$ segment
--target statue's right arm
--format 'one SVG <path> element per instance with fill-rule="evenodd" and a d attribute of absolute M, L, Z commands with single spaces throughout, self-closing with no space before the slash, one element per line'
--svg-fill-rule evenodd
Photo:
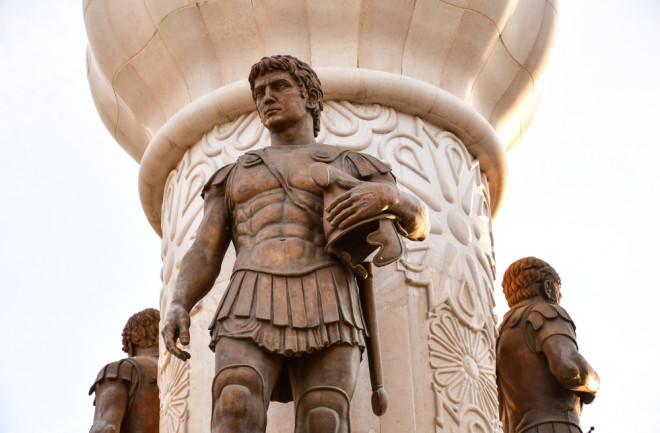
<path fill-rule="evenodd" d="M 167 350 L 184 361 L 190 358 L 190 354 L 180 349 L 176 344 L 177 338 L 184 345 L 188 345 L 190 341 L 189 329 L 190 325 L 189 313 L 196 303 L 202 299 L 211 289 L 220 271 L 221 264 L 231 239 L 231 231 L 227 220 L 226 203 L 223 192 L 211 190 L 205 193 L 204 215 L 193 244 L 184 257 L 182 261 L 179 274 L 176 281 L 172 299 L 162 329 L 162 334 Z"/>
<path fill-rule="evenodd" d="M 94 421 L 89 433 L 119 433 L 128 402 L 128 387 L 126 383 L 118 380 L 106 380 L 95 385 L 95 408 Z"/>
<path fill-rule="evenodd" d="M 576 344 L 573 340 L 564 335 L 559 334 L 549 337 L 543 344 L 542 349 L 548 360 L 550 371 L 560 383 L 565 388 L 575 392 L 579 395 L 582 401 L 587 404 L 593 402 L 600 386 L 600 380 L 597 374 L 591 366 L 586 360 L 578 351 Z"/>

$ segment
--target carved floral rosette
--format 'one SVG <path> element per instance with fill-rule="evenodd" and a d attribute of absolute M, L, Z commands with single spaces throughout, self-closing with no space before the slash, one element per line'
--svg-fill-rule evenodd
<path fill-rule="evenodd" d="M 476 161 L 456 136 L 414 116 L 380 105 L 330 101 L 325 104 L 318 141 L 372 154 L 391 166 L 401 188 L 421 198 L 430 210 L 431 236 L 422 243 L 407 241 L 404 258 L 395 265 L 377 269 L 375 279 L 385 379 L 390 401 L 388 412 L 380 419 L 371 414 L 367 368 L 364 359 L 351 411 L 352 431 L 357 433 L 414 431 L 419 432 L 499 432 L 495 378 L 495 324 L 493 290 L 494 264 L 488 184 Z M 249 112 L 231 122 L 216 126 L 188 151 L 166 182 L 162 211 L 163 257 L 161 310 L 166 312 L 182 257 L 190 246 L 202 216 L 201 188 L 213 172 L 249 150 L 268 145 L 268 135 L 255 112 Z M 213 377 L 213 354 L 208 348 L 208 325 L 229 279 L 233 260 L 227 256 L 213 291 L 192 311 L 191 348 L 192 359 L 184 364 L 166 354 L 162 344 L 159 383 L 161 391 L 161 433 L 208 430 L 211 411 L 211 384 Z M 269 413 L 268 433 L 293 431 L 290 406 L 273 404 Z"/>

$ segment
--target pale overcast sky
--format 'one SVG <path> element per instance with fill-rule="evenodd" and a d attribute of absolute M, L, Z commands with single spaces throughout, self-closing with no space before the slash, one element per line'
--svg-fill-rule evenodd
<path fill-rule="evenodd" d="M 85 65 L 86 38 L 80 0 L 0 0 L 0 240 L 0 301 L 5 354 L 0 361 L 0 433 L 68 433 L 88 431 L 93 417 L 92 399 L 86 392 L 103 364 L 122 357 L 120 333 L 128 316 L 145 307 L 158 307 L 160 288 L 160 241 L 143 216 L 137 190 L 137 164 L 115 143 L 100 121 L 89 95 Z M 498 279 L 495 284 L 498 317 L 508 310 L 501 294 L 500 277 L 510 262 L 531 254 L 552 263 L 563 279 L 563 304 L 577 324 L 580 350 L 600 374 L 603 389 L 593 405 L 586 407 L 582 420 L 585 432 L 594 424 L 597 433 L 660 432 L 660 419 L 655 412 L 660 405 L 657 337 L 660 297 L 657 280 L 660 207 L 654 186 L 660 155 L 660 86 L 660 3 L 656 0 L 561 1 L 558 35 L 546 77 L 545 92 L 534 126 L 510 156 L 509 185 L 494 227 Z"/>

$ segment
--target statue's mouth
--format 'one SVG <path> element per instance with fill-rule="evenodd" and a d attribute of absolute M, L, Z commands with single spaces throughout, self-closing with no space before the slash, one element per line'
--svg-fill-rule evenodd
<path fill-rule="evenodd" d="M 276 112 L 280 111 L 280 109 L 276 107 L 272 108 L 270 108 L 265 111 L 264 114 L 265 116 L 269 116 Z"/>

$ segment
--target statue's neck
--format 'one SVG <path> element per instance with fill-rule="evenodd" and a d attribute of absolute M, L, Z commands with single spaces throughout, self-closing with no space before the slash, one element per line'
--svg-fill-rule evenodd
<path fill-rule="evenodd" d="M 315 143 L 313 124 L 311 117 L 308 119 L 304 119 L 296 124 L 282 131 L 270 131 L 271 142 L 271 146 L 276 147 L 284 147 L 294 145 L 306 145 Z"/>
<path fill-rule="evenodd" d="M 158 350 L 157 346 L 151 346 L 146 348 L 134 347 L 132 356 L 153 356 L 157 357 L 158 355 Z"/>

